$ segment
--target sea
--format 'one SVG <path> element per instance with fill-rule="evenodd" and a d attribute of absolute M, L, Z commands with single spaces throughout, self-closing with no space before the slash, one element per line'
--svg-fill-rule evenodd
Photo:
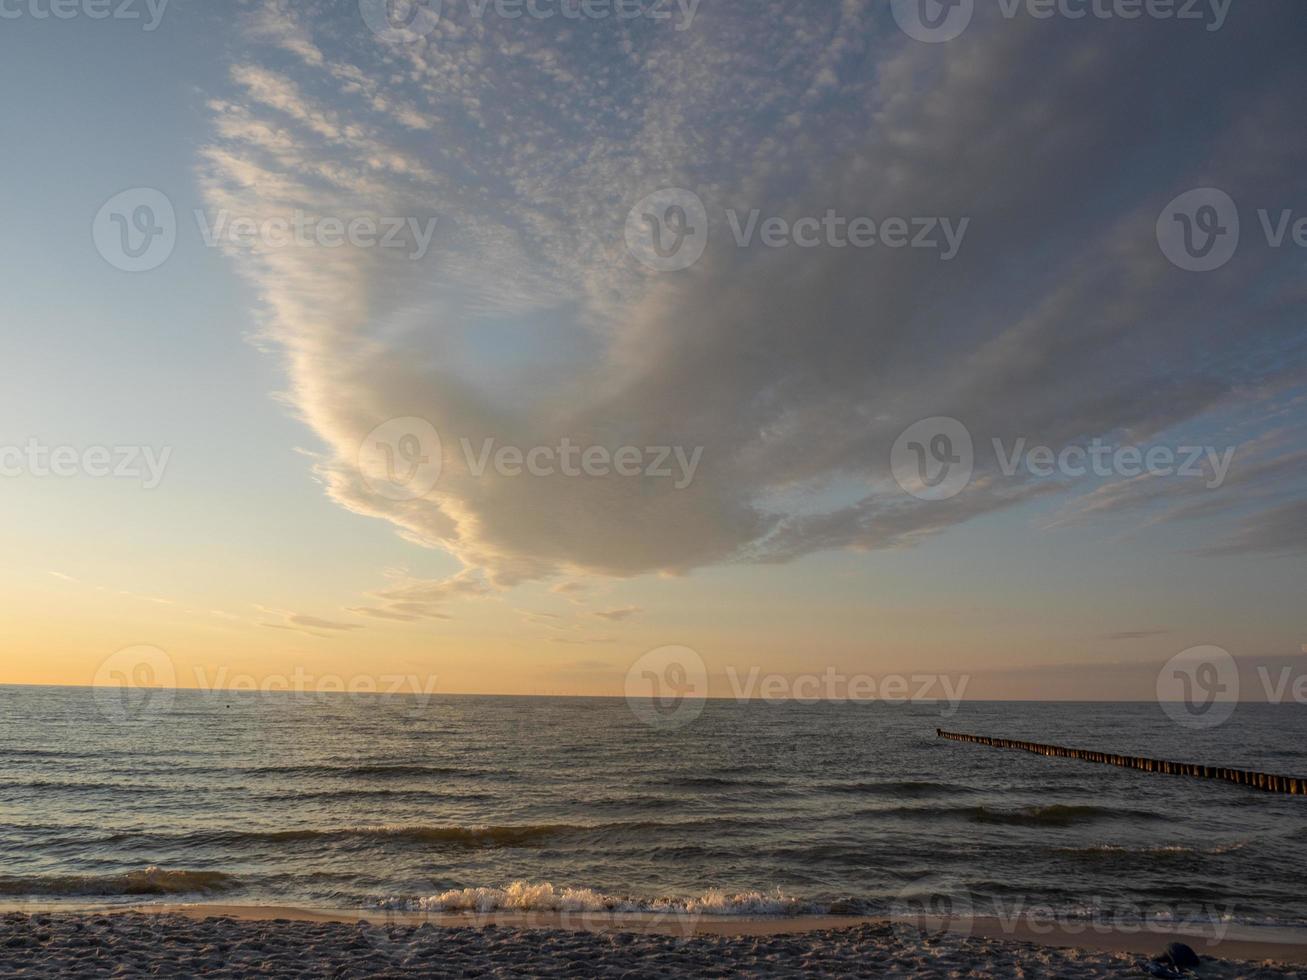
<path fill-rule="evenodd" d="M 0 906 L 102 905 L 183 902 L 445 912 L 551 909 L 682 910 L 701 915 L 875 915 L 895 912 L 905 895 L 942 889 L 977 915 L 1045 914 L 1075 920 L 1217 922 L 1300 927 L 1307 923 L 1307 798 L 941 740 L 936 728 L 1105 750 L 1307 776 L 1307 707 L 1241 703 L 1227 722 L 1206 729 L 1177 724 L 1158 704 L 985 702 L 943 703 L 706 701 L 684 725 L 650 725 L 648 712 L 622 698 L 367 695 L 178 691 L 146 712 L 122 711 L 90 688 L 4 687 L 0 689 Z"/>

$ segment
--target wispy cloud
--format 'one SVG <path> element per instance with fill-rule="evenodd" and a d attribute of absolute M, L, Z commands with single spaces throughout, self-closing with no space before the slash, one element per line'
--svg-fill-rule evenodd
<path fill-rule="evenodd" d="M 1257 555 L 1283 556 L 1307 553 L 1307 500 L 1298 500 L 1250 516 L 1242 520 L 1235 531 L 1222 542 L 1208 549 L 1207 554 L 1222 556 Z"/>
<path fill-rule="evenodd" d="M 258 625 L 269 628 L 293 631 L 320 638 L 333 635 L 337 635 L 363 629 L 362 624 L 336 621 L 313 615 L 286 610 L 257 606 L 260 611 L 266 615 L 277 617 L 277 621 L 265 620 Z"/>
<path fill-rule="evenodd" d="M 615 622 L 628 620 L 637 616 L 644 611 L 639 606 L 628 606 L 606 610 L 597 610 L 592 613 L 596 617 Z"/>
<path fill-rule="evenodd" d="M 483 575 L 475 570 L 466 570 L 442 580 L 423 580 L 401 576 L 390 586 L 371 593 L 372 597 L 380 601 L 380 605 L 354 608 L 350 611 L 370 617 L 399 621 L 414 621 L 424 619 L 446 620 L 452 618 L 444 609 L 452 600 L 485 597 L 492 595 L 494 591 Z"/>

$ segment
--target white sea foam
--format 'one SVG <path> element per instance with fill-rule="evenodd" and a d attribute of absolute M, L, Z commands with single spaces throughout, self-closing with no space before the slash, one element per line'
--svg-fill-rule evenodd
<path fill-rule="evenodd" d="M 388 899 L 382 902 L 382 907 L 437 912 L 548 911 L 552 912 L 685 913 L 708 916 L 753 915 L 779 916 L 821 912 L 825 910 L 786 895 L 779 889 L 766 893 L 756 891 L 732 894 L 719 889 L 711 889 L 698 896 L 635 899 L 610 895 L 588 888 L 558 887 L 549 882 L 535 883 L 516 881 L 504 887 L 483 887 L 452 890 L 428 897 Z"/>

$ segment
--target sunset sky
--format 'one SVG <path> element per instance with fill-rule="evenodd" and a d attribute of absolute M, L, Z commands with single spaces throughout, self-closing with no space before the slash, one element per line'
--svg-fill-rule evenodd
<path fill-rule="evenodd" d="M 90 684 L 107 656 L 139 643 L 166 650 L 182 687 L 228 674 L 436 674 L 445 693 L 621 694 L 627 668 L 646 651 L 674 643 L 697 649 L 710 669 L 973 674 L 970 697 L 1151 697 L 1158 665 L 1190 646 L 1213 643 L 1250 662 L 1286 661 L 1303 651 L 1307 538 L 1307 252 L 1292 236 L 1273 246 L 1258 210 L 1307 218 L 1301 10 L 1292 2 L 1232 9 L 1223 23 L 1006 18 L 983 3 L 961 37 L 933 44 L 908 36 L 883 1 L 712 0 L 663 20 L 514 19 L 453 0 L 412 39 L 369 29 L 370 2 L 171 2 L 152 31 L 142 21 L 21 17 L 0 22 L 0 83 L 6 93 L 0 248 L 0 447 L 145 447 L 166 463 L 159 479 L 5 471 L 0 683 Z M 732 220 L 771 217 L 945 218 L 966 232 L 952 258 L 925 248 L 736 245 Z M 1200 475 L 1007 475 L 994 446 L 1085 446 L 1234 451 L 1218 487 L 1207 454 Z M 669 476 L 476 473 L 462 446 L 678 448 L 698 466 Z M 1193 188 L 1219 188 L 1238 204 L 1242 239 L 1232 259 L 1210 273 L 1177 268 L 1158 243 L 1159 214 Z M 956 418 L 975 440 L 974 478 L 955 497 L 919 500 L 896 481 L 891 446 L 913 422 Z M 107 259 L 92 232 L 106 201 L 137 187 L 158 190 L 176 210 L 176 247 L 156 269 L 129 273 Z M 684 270 L 657 271 L 628 244 L 633 207 L 664 188 L 687 189 L 703 202 L 710 228 L 703 257 Z M 204 241 L 218 219 L 295 220 L 297 214 L 402 219 L 403 248 Z M 419 418 L 439 432 L 442 467 L 427 495 L 389 493 L 359 461 L 379 427 Z"/>

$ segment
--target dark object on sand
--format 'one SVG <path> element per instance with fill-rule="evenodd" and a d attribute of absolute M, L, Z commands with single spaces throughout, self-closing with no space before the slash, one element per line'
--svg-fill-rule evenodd
<path fill-rule="evenodd" d="M 1196 970 L 1201 964 L 1200 959 L 1192 948 L 1182 943 L 1175 942 L 1168 945 L 1163 953 L 1157 958 L 1160 962 L 1167 963 L 1180 970 Z"/>
<path fill-rule="evenodd" d="M 948 732 L 937 728 L 937 737 L 957 741 L 968 742 L 1000 748 L 1017 749 L 1052 757 L 1070 758 L 1157 773 L 1228 781 L 1239 785 L 1266 791 L 1296 795 L 1307 795 L 1307 778 L 1295 778 L 1259 772 L 1123 755 L 1017 740 Z"/>

